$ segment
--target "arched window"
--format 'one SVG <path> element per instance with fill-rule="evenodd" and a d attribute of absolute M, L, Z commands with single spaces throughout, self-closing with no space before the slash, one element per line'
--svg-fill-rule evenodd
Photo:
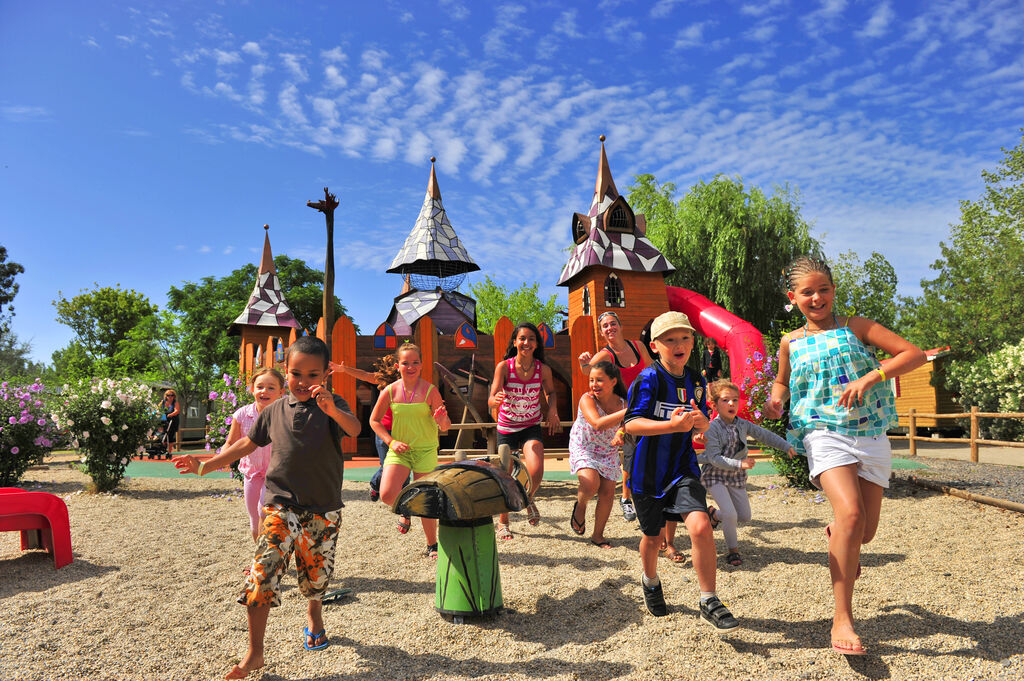
<path fill-rule="evenodd" d="M 625 306 L 624 291 L 621 280 L 614 273 L 610 273 L 606 279 L 604 285 L 605 306 L 611 308 L 617 307 L 621 308 Z"/>
<path fill-rule="evenodd" d="M 590 218 L 575 212 L 572 221 L 572 234 L 574 242 L 579 244 L 586 240 L 590 229 Z"/>
<path fill-rule="evenodd" d="M 627 215 L 625 209 L 621 206 L 615 206 L 611 212 L 609 219 L 609 228 L 616 231 L 627 231 L 629 226 Z"/>
<path fill-rule="evenodd" d="M 589 290 L 590 289 L 585 287 L 583 291 L 583 315 L 591 315 L 591 300 Z"/>

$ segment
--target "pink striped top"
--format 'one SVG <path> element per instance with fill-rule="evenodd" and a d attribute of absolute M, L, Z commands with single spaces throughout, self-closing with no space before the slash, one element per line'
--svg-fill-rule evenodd
<path fill-rule="evenodd" d="M 542 362 L 534 360 L 534 373 L 528 380 L 522 381 L 516 373 L 514 357 L 507 359 L 508 375 L 504 387 L 505 397 L 499 409 L 497 424 L 497 432 L 506 433 L 517 432 L 541 422 L 541 406 L 540 395 L 542 388 Z"/>
<path fill-rule="evenodd" d="M 248 481 L 256 477 L 265 475 L 270 463 L 272 443 L 263 447 L 259 447 L 255 451 L 239 460 L 239 470 Z M 256 421 L 259 415 L 254 402 L 237 409 L 232 416 L 233 420 L 238 422 L 241 432 L 245 437 Z"/>

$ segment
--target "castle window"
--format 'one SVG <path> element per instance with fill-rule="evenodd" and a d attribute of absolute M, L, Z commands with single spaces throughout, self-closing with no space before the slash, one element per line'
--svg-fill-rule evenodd
<path fill-rule="evenodd" d="M 590 289 L 585 287 L 583 291 L 583 315 L 591 315 L 591 300 L 589 290 Z"/>
<path fill-rule="evenodd" d="M 625 306 L 624 291 L 621 280 L 614 273 L 610 273 L 606 279 L 604 285 L 605 306 L 611 308 L 616 307 L 621 308 Z"/>
<path fill-rule="evenodd" d="M 579 244 L 585 241 L 589 233 L 590 227 L 590 220 L 588 216 L 585 216 L 578 213 L 574 213 L 572 221 L 572 233 L 573 239 L 576 244 Z"/>
<path fill-rule="evenodd" d="M 628 230 L 628 218 L 625 209 L 621 206 L 615 206 L 611 213 L 608 224 L 609 228 L 615 231 L 624 231 Z"/>

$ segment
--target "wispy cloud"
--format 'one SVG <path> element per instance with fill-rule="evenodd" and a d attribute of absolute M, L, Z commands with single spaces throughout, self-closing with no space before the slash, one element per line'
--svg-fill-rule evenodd
<path fill-rule="evenodd" d="M 252 57 L 262 59 L 266 57 L 266 54 L 258 43 L 254 41 L 248 41 L 243 44 L 241 48 L 242 52 Z"/>
<path fill-rule="evenodd" d="M 821 39 L 824 35 L 838 30 L 841 17 L 847 6 L 847 0 L 820 0 L 818 9 L 805 15 L 801 22 L 806 32 L 813 37 Z"/>
<path fill-rule="evenodd" d="M 856 33 L 858 37 L 867 38 L 880 38 L 885 35 L 889 31 L 891 23 L 895 18 L 895 14 L 887 0 L 878 5 L 875 9 L 864 28 Z"/>
<path fill-rule="evenodd" d="M 51 109 L 42 106 L 28 105 L 10 105 L 6 106 L 0 106 L 0 112 L 5 120 L 12 122 L 29 122 L 49 120 L 52 116 Z"/>
<path fill-rule="evenodd" d="M 280 53 L 280 57 L 287 71 L 296 82 L 304 82 L 308 80 L 308 74 L 302 63 L 305 59 L 305 55 L 288 53 Z"/>
<path fill-rule="evenodd" d="M 87 36 L 82 40 L 82 44 L 88 47 L 95 49 L 100 49 L 100 45 L 93 36 Z"/>
<path fill-rule="evenodd" d="M 697 22 L 689 25 L 676 34 L 674 45 L 675 49 L 684 49 L 694 47 L 701 47 L 704 43 L 704 29 L 709 26 L 709 22 Z"/>

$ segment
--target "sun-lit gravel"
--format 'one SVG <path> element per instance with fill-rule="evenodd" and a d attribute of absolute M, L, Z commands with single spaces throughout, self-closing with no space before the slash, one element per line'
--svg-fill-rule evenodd
<path fill-rule="evenodd" d="M 863 556 L 864 574 L 854 595 L 860 633 L 871 655 L 846 659 L 827 650 L 831 605 L 823 533 L 831 511 L 822 497 L 781 487 L 779 478 L 754 477 L 750 486 L 754 520 L 741 529 L 742 568 L 720 565 L 718 592 L 742 622 L 739 631 L 721 637 L 695 617 L 698 591 L 691 565 L 659 564 L 672 614 L 656 619 L 644 611 L 639 587 L 638 530 L 613 514 L 607 534 L 615 548 L 604 552 L 568 532 L 568 518 L 575 492 L 572 482 L 545 482 L 539 496 L 542 524 L 530 528 L 522 515 L 512 517 L 517 538 L 499 547 L 506 612 L 496 618 L 458 625 L 447 622 L 433 610 L 434 563 L 421 556 L 425 543 L 417 522 L 409 535 L 399 536 L 389 510 L 368 501 L 366 483 L 345 482 L 342 539 L 332 586 L 353 588 L 354 596 L 324 607 L 331 648 L 309 653 L 301 647 L 306 608 L 292 573 L 286 578 L 283 605 L 272 612 L 267 633 L 267 666 L 249 678 L 374 680 L 379 679 L 1024 679 L 1024 516 L 935 493 L 897 479 L 884 500 L 882 526 Z M 85 477 L 61 464 L 28 472 L 21 486 L 63 495 L 70 510 L 75 563 L 56 572 L 45 553 L 19 551 L 17 532 L 0 533 L 0 679 L 220 679 L 246 649 L 245 609 L 234 602 L 253 545 L 237 482 L 211 479 L 131 479 L 115 496 L 84 493 Z M 678 543 L 689 554 L 685 535 Z"/>

